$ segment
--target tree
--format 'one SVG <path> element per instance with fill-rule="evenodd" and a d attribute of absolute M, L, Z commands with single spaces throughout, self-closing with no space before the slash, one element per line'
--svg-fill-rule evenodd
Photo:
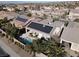
<path fill-rule="evenodd" d="M 59 57 L 67 55 L 66 54 L 63 48 L 59 46 L 59 45 L 56 41 L 52 40 L 48 40 L 48 41 L 44 39 L 46 38 L 40 38 L 42 39 L 33 40 L 33 42 L 30 49 L 31 49 L 31 53 L 32 51 L 34 56 L 35 56 L 35 53 L 43 53 L 48 56 L 51 57 Z"/>
<path fill-rule="evenodd" d="M 26 7 L 24 7 L 24 11 L 28 10 L 28 8 Z"/>
<path fill-rule="evenodd" d="M 73 21 L 75 22 L 79 22 L 79 19 L 78 18 Z"/>
<path fill-rule="evenodd" d="M 47 19 L 47 15 L 45 14 L 43 14 L 43 19 Z"/>
<path fill-rule="evenodd" d="M 40 48 L 37 44 L 38 44 L 38 41 L 37 40 L 33 40 L 33 42 L 30 46 L 30 50 L 29 48 L 30 52 L 30 54 L 33 53 L 34 58 L 36 56 L 36 52 L 39 53 L 40 53 L 39 47 Z"/>
<path fill-rule="evenodd" d="M 69 23 L 68 20 L 67 22 L 66 20 L 64 25 L 67 27 Z"/>
<path fill-rule="evenodd" d="M 18 12 L 22 11 L 17 8 L 15 8 L 15 12 L 20 13 Z"/>
<path fill-rule="evenodd" d="M 66 18 L 67 14 L 68 16 L 70 12 L 70 10 L 66 11 L 61 17 L 62 18 Z"/>
<path fill-rule="evenodd" d="M 33 15 L 30 13 L 28 13 L 27 16 L 30 17 Z"/>
<path fill-rule="evenodd" d="M 54 17 L 53 20 L 53 22 L 56 21 L 60 20 L 56 17 Z"/>

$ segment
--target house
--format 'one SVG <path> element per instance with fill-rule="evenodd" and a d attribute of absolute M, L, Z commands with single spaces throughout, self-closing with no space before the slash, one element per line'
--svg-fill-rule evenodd
<path fill-rule="evenodd" d="M 52 7 L 50 6 L 43 6 L 43 10 L 45 11 L 49 11 L 47 12 L 52 11 Z"/>
<path fill-rule="evenodd" d="M 33 36 L 37 36 L 39 38 L 43 37 L 46 38 L 50 38 L 50 34 L 53 32 L 51 31 L 55 29 L 51 26 L 48 26 L 48 25 L 37 22 L 33 22 L 33 21 L 29 24 L 28 25 L 26 28 L 26 33 L 30 33 L 28 34 L 32 33 Z M 29 30 L 29 31 L 28 32 L 28 30 Z"/>
<path fill-rule="evenodd" d="M 75 51 L 79 52 L 79 23 L 74 22 L 70 22 L 68 26 L 64 29 L 63 34 L 62 32 L 60 43 L 65 44 L 65 43 L 69 45 L 67 46 L 66 47 L 68 48 Z"/>
<path fill-rule="evenodd" d="M 25 15 L 24 18 L 22 14 L 22 16 L 17 16 L 15 20 L 12 22 L 14 23 L 16 27 L 21 28 L 23 27 L 28 20 L 29 19 L 26 19 Z"/>
<path fill-rule="evenodd" d="M 52 15 L 61 16 L 66 13 L 64 12 L 67 12 L 69 10 L 67 9 L 54 9 L 51 13 Z"/>
<path fill-rule="evenodd" d="M 5 10 L 10 11 L 11 12 L 16 10 L 12 7 L 8 6 L 7 6 L 2 8 Z"/>
<path fill-rule="evenodd" d="M 32 14 L 33 15 L 35 16 L 33 17 L 38 16 L 40 17 L 43 16 L 43 11 L 35 10 L 29 10 Z"/>
<path fill-rule="evenodd" d="M 5 17 L 5 12 L 4 11 L 0 11 L 0 19 L 4 19 Z"/>
<path fill-rule="evenodd" d="M 6 16 L 8 20 L 11 19 L 15 18 L 18 14 L 14 12 L 10 12 L 0 11 L 0 16 L 1 14 L 0 19 L 4 19 Z"/>
<path fill-rule="evenodd" d="M 11 12 L 11 11 L 15 11 L 15 9 L 11 7 L 7 7 L 6 9 Z"/>
<path fill-rule="evenodd" d="M 8 20 L 12 19 L 17 17 L 18 13 L 12 12 L 6 12 L 5 18 L 6 16 Z"/>
<path fill-rule="evenodd" d="M 58 23 L 58 21 L 50 25 L 51 24 L 46 24 L 45 22 L 45 24 L 41 22 L 31 21 L 31 23 L 30 21 L 26 27 L 26 33 L 25 33 L 20 37 L 25 38 L 35 39 L 44 37 L 44 38 L 48 40 L 48 38 L 50 38 L 54 36 L 60 36 L 61 31 L 64 26 L 64 23 L 63 23 L 59 21 Z M 57 22 L 58 25 L 56 25 Z M 60 25 L 59 26 L 59 24 L 60 24 Z"/>
<path fill-rule="evenodd" d="M 59 35 L 57 34 L 62 31 L 60 30 L 62 29 L 64 25 L 63 24 L 65 23 L 58 21 L 57 21 L 53 24 L 50 24 L 46 23 L 48 24 L 44 23 L 35 21 L 30 20 L 32 21 L 29 21 L 27 22 L 25 27 L 26 29 L 26 33 L 25 33 L 18 37 L 15 38 L 17 39 L 14 39 L 15 44 L 17 42 L 23 46 L 23 47 L 27 47 L 25 46 L 28 45 L 32 44 L 33 40 L 35 40 L 39 39 L 43 37 L 47 40 L 55 35 Z M 42 56 L 40 57 L 48 57 L 42 53 L 40 53 L 38 54 L 37 52 L 36 56 L 38 57 Z M 54 24 L 58 23 L 57 25 Z M 60 22 L 60 26 L 59 24 Z"/>
<path fill-rule="evenodd" d="M 23 34 L 19 37 L 22 38 L 24 38 L 19 40 L 20 41 L 25 44 L 23 45 L 26 45 L 27 41 L 28 41 L 32 43 L 32 39 L 33 40 L 44 37 L 46 39 L 50 38 L 54 36 L 55 36 L 59 37 L 62 30 L 64 26 L 64 22 L 58 21 L 53 22 L 50 24 L 48 24 L 49 22 L 49 20 L 47 24 L 47 21 L 46 23 L 41 21 L 41 22 L 36 21 L 33 20 L 27 21 L 25 27 L 26 31 L 27 32 Z M 24 39 L 24 40 L 23 41 L 23 39 Z"/>
<path fill-rule="evenodd" d="M 19 5 L 21 4 L 17 5 L 17 7 L 16 8 L 20 10 L 24 10 L 24 5 Z"/>
<path fill-rule="evenodd" d="M 69 17 L 70 21 L 74 21 L 75 19 L 79 19 L 79 9 L 72 9 L 71 11 L 70 9 Z"/>

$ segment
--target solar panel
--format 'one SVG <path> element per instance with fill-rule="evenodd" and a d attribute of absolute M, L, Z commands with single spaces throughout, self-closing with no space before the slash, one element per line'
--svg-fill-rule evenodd
<path fill-rule="evenodd" d="M 22 22 L 26 22 L 28 20 L 20 17 L 17 17 L 16 20 L 18 20 Z"/>
<path fill-rule="evenodd" d="M 28 25 L 28 27 L 41 31 L 46 33 L 50 33 L 50 31 L 51 31 L 53 27 L 41 24 L 32 22 Z"/>

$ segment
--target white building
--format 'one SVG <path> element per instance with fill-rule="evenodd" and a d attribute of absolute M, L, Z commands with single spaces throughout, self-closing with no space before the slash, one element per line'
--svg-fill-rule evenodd
<path fill-rule="evenodd" d="M 79 9 L 72 9 L 71 11 L 70 9 L 69 18 L 72 22 L 73 21 L 76 19 L 79 19 Z"/>
<path fill-rule="evenodd" d="M 52 26 L 48 26 L 48 25 L 37 22 L 33 22 L 33 20 L 26 28 L 26 33 L 31 33 L 32 33 L 34 37 L 36 34 L 38 38 L 44 37 L 45 38 L 50 38 L 50 35 L 54 29 Z M 29 29 L 29 32 L 28 31 Z"/>
<path fill-rule="evenodd" d="M 79 23 L 70 22 L 68 26 L 68 27 L 65 28 L 61 36 L 61 38 L 60 43 L 66 42 L 64 43 L 70 44 L 70 47 L 69 48 L 72 50 L 79 52 Z M 68 48 L 69 47 L 67 47 L 67 48 Z"/>
<path fill-rule="evenodd" d="M 32 21 L 30 22 L 29 23 L 26 27 L 26 33 L 22 35 L 24 35 L 23 38 L 25 38 L 35 39 L 43 37 L 47 39 L 52 37 L 55 36 L 60 36 L 61 31 L 64 26 L 64 23 L 63 23 L 59 21 L 60 22 L 57 21 L 52 24 L 45 24 L 41 22 Z M 57 24 L 57 25 L 56 26 L 56 24 Z M 21 37 L 22 37 L 22 36 L 21 35 Z M 27 37 L 25 37 L 25 36 L 26 36 Z"/>
<path fill-rule="evenodd" d="M 2 9 L 6 9 L 11 12 L 11 11 L 15 11 L 16 10 L 12 7 L 5 7 Z"/>

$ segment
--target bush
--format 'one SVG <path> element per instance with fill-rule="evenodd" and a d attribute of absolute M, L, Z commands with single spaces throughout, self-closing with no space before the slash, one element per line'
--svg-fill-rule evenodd
<path fill-rule="evenodd" d="M 27 16 L 30 17 L 33 15 L 30 13 L 28 13 Z"/>
<path fill-rule="evenodd" d="M 2 33 L 2 37 L 6 36 L 4 35 L 6 34 Z"/>
<path fill-rule="evenodd" d="M 79 19 L 75 19 L 74 22 L 79 22 Z"/>

